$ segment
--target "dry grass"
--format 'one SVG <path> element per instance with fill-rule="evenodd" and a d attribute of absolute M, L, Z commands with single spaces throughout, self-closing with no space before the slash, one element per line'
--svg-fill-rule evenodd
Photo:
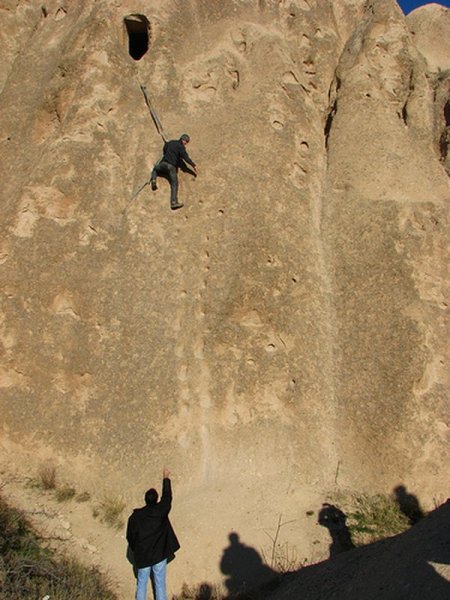
<path fill-rule="evenodd" d="M 387 495 L 379 494 L 371 496 L 363 494 L 354 498 L 353 507 L 348 513 L 348 519 L 347 524 L 351 534 L 354 544 L 360 546 L 398 534 L 408 529 L 410 525 L 407 517 L 401 512 L 397 503 L 394 499 Z"/>
<path fill-rule="evenodd" d="M 48 595 L 53 600 L 117 600 L 117 596 L 109 589 L 109 585 L 105 578 L 95 569 L 83 567 L 72 559 L 63 558 L 57 559 L 53 553 L 41 546 L 39 538 L 21 512 L 10 507 L 0 496 L 0 597 L 13 600 L 34 600 L 43 598 Z"/>
<path fill-rule="evenodd" d="M 56 467 L 52 465 L 46 465 L 42 466 L 39 471 L 38 476 L 38 484 L 42 489 L 47 490 L 54 490 L 56 487 L 57 476 L 56 473 Z"/>
<path fill-rule="evenodd" d="M 273 532 L 264 531 L 271 541 L 270 546 L 262 548 L 261 553 L 263 562 L 273 570 L 279 574 L 285 574 L 302 568 L 307 562 L 307 558 L 301 559 L 298 558 L 297 548 L 288 542 L 282 542 L 280 538 L 282 528 L 287 525 L 295 521 L 282 521 L 282 515 L 279 515 L 277 525 Z"/>
<path fill-rule="evenodd" d="M 57 488 L 55 493 L 55 497 L 58 502 L 65 502 L 74 498 L 76 494 L 76 491 L 74 487 L 68 485 L 64 485 L 58 488 Z"/>
<path fill-rule="evenodd" d="M 180 593 L 172 596 L 172 600 L 223 600 L 228 596 L 220 586 L 213 586 L 207 583 L 203 583 L 196 586 L 190 586 L 184 583 Z"/>
<path fill-rule="evenodd" d="M 267 590 L 261 589 L 257 589 L 250 591 L 230 593 L 225 590 L 222 586 L 210 584 L 206 582 L 195 586 L 183 585 L 181 590 L 178 594 L 172 595 L 171 600 L 264 600 L 267 596 Z"/>
<path fill-rule="evenodd" d="M 93 515 L 95 518 L 99 517 L 100 521 L 116 529 L 120 529 L 124 527 L 124 521 L 122 517 L 122 514 L 125 508 L 125 504 L 121 499 L 115 498 L 107 498 L 93 509 Z"/>
<path fill-rule="evenodd" d="M 89 501 L 91 497 L 89 493 L 87 492 L 82 492 L 77 495 L 75 499 L 77 502 L 81 503 Z"/>

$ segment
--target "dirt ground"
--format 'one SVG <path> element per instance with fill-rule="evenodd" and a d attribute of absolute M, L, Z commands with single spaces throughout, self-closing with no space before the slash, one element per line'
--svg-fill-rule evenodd
<path fill-rule="evenodd" d="M 277 513 L 279 496 L 284 494 L 280 484 L 268 488 L 265 497 L 256 495 L 253 490 L 237 489 L 233 497 L 225 497 L 221 489 L 214 486 L 188 494 L 179 491 L 180 486 L 176 473 L 173 479 L 174 501 L 171 519 L 181 544 L 176 560 L 170 564 L 168 574 L 168 596 L 179 592 L 183 584 L 194 586 L 204 583 L 227 591 L 227 583 L 237 578 L 251 582 L 253 577 L 259 580 L 272 574 L 272 570 L 264 565 L 271 562 L 272 541 L 277 532 L 278 518 L 283 523 L 278 536 L 279 548 L 277 555 L 283 563 L 317 562 L 328 555 L 329 533 L 318 525 L 313 513 L 320 505 L 318 492 L 307 488 L 297 490 L 289 500 L 290 512 L 286 509 L 282 515 Z M 42 490 L 39 464 L 45 464 L 19 452 L 17 448 L 3 443 L 0 461 L 0 486 L 5 499 L 12 505 L 23 510 L 47 543 L 61 552 L 74 556 L 87 565 L 94 565 L 109 577 L 120 600 L 134 597 L 134 579 L 131 566 L 126 558 L 127 546 L 125 535 L 126 519 L 133 508 L 143 504 L 140 495 L 125 494 L 124 509 L 120 517 L 120 525 L 116 528 L 102 522 L 99 506 L 104 498 L 103 482 L 98 482 L 97 489 L 88 494 L 75 481 L 76 495 L 65 501 L 58 501 L 56 493 L 65 483 L 58 468 L 56 489 Z M 236 561 L 244 566 L 236 573 Z"/>
<path fill-rule="evenodd" d="M 450 598 L 450 499 L 418 523 L 402 534 L 343 553 L 332 560 L 328 560 L 305 568 L 285 579 L 277 590 L 270 596 L 271 600 L 301 599 L 306 600 L 443 600 Z"/>
<path fill-rule="evenodd" d="M 318 524 L 317 511 L 306 510 L 308 506 L 317 508 L 318 490 L 305 490 L 296 499 L 298 512 L 305 516 L 289 523 L 289 514 L 279 517 L 284 525 L 279 530 L 277 554 L 287 569 L 289 561 L 299 570 L 282 577 L 280 583 L 270 596 L 273 600 L 296 598 L 304 600 L 335 599 L 350 600 L 393 599 L 442 600 L 450 598 L 450 502 L 440 498 L 440 507 L 403 534 L 340 554 L 329 560 L 330 541 L 327 529 Z M 173 521 L 183 547 L 169 568 L 168 581 L 169 595 L 179 592 L 184 582 L 191 586 L 203 583 L 232 591 L 233 582 L 244 581 L 252 582 L 252 570 L 261 581 L 272 576 L 275 571 L 269 568 L 272 548 L 271 541 L 277 534 L 277 523 L 256 519 L 259 511 L 262 515 L 263 501 L 254 496 L 251 510 L 237 512 L 232 498 L 223 498 L 220 513 L 212 499 L 220 494 L 219 490 L 202 491 L 202 503 L 195 497 L 175 504 Z M 123 600 L 134 597 L 134 580 L 131 567 L 126 558 L 125 521 L 131 508 L 127 505 L 120 518 L 123 523 L 116 529 L 93 517 L 99 505 L 101 482 L 98 494 L 84 495 L 78 489 L 75 497 L 65 501 L 57 501 L 55 489 L 46 491 L 39 487 L 39 472 L 30 457 L 27 465 L 26 456 L 3 444 L 0 462 L 0 484 L 2 493 L 11 504 L 24 511 L 48 544 L 62 552 L 76 557 L 87 566 L 95 565 L 108 576 L 119 599 Z M 198 561 L 204 546 L 203 539 L 208 538 L 211 561 Z M 277 489 L 274 485 L 265 500 L 275 504 Z M 247 499 L 242 489 L 235 493 L 245 505 Z M 298 538 L 299 545 L 289 544 L 289 535 Z M 57 480 L 57 490 L 63 484 Z M 255 535 L 258 529 L 263 537 Z M 309 546 L 306 539 L 313 540 Z"/>
<path fill-rule="evenodd" d="M 94 507 L 91 500 L 81 502 L 74 499 L 62 502 L 56 501 L 54 489 L 46 491 L 36 486 L 36 480 L 6 471 L 3 466 L 0 473 L 2 493 L 11 505 L 24 511 L 42 537 L 43 541 L 60 552 L 76 557 L 84 564 L 90 566 L 95 565 L 113 582 L 112 587 L 120 599 L 133 597 L 134 584 L 132 570 L 125 557 L 125 539 L 123 526 L 120 530 L 106 526 L 92 515 Z"/>

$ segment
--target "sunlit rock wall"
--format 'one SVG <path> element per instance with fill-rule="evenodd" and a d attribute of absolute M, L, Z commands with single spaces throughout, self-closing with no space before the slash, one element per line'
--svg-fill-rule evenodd
<path fill-rule="evenodd" d="M 30 2 L 0 2 L 1 41 L 5 51 L 0 76 L 2 213 L 0 250 L 2 289 L 0 337 L 3 347 L 0 366 L 2 443 L 34 464 L 51 457 L 86 488 L 122 494 L 131 505 L 165 462 L 173 467 L 182 499 L 178 520 L 186 526 L 206 490 L 211 511 L 198 535 L 209 536 L 224 502 L 236 521 L 223 523 L 224 532 L 249 522 L 248 514 L 273 516 L 273 500 L 283 513 L 295 509 L 301 494 L 334 486 L 387 491 L 401 481 L 420 488 L 430 498 L 449 484 L 445 453 L 448 446 L 448 220 L 449 184 L 442 142 L 448 97 L 448 78 L 427 62 L 395 1 L 267 0 L 197 1 Z M 147 110 L 139 85 L 144 84 L 169 137 L 190 133 L 189 152 L 200 168 L 197 180 L 180 173 L 182 210 L 170 212 L 167 183 L 161 180 L 156 193 L 147 186 L 132 202 L 129 198 L 147 180 L 151 166 L 160 156 L 162 143 Z M 148 22 L 148 50 L 138 62 L 130 56 L 130 37 L 123 19 L 137 13 L 138 22 Z"/>

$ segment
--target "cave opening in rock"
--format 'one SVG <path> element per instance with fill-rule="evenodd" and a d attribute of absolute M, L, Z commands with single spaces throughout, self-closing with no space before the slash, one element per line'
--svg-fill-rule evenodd
<path fill-rule="evenodd" d="M 446 162 L 449 154 L 450 140 L 450 100 L 448 100 L 445 105 L 444 110 L 444 127 L 441 134 L 439 142 L 440 147 L 441 161 Z M 447 167 L 448 170 L 448 164 Z"/>
<path fill-rule="evenodd" d="M 447 100 L 447 101 L 444 108 L 444 115 L 445 125 L 446 127 L 450 127 L 450 100 Z"/>
<path fill-rule="evenodd" d="M 124 23 L 128 37 L 128 51 L 130 55 L 134 60 L 138 61 L 145 55 L 149 48 L 150 32 L 150 24 L 148 19 L 144 15 L 138 14 L 130 14 L 124 18 Z"/>

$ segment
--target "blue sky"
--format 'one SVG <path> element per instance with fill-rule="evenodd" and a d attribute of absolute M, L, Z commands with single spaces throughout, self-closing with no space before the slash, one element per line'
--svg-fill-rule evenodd
<path fill-rule="evenodd" d="M 404 13 L 407 14 L 416 8 L 425 4 L 431 3 L 431 0 L 397 0 Z M 450 8 L 450 0 L 437 0 L 435 3 L 439 4 L 448 8 Z"/>

